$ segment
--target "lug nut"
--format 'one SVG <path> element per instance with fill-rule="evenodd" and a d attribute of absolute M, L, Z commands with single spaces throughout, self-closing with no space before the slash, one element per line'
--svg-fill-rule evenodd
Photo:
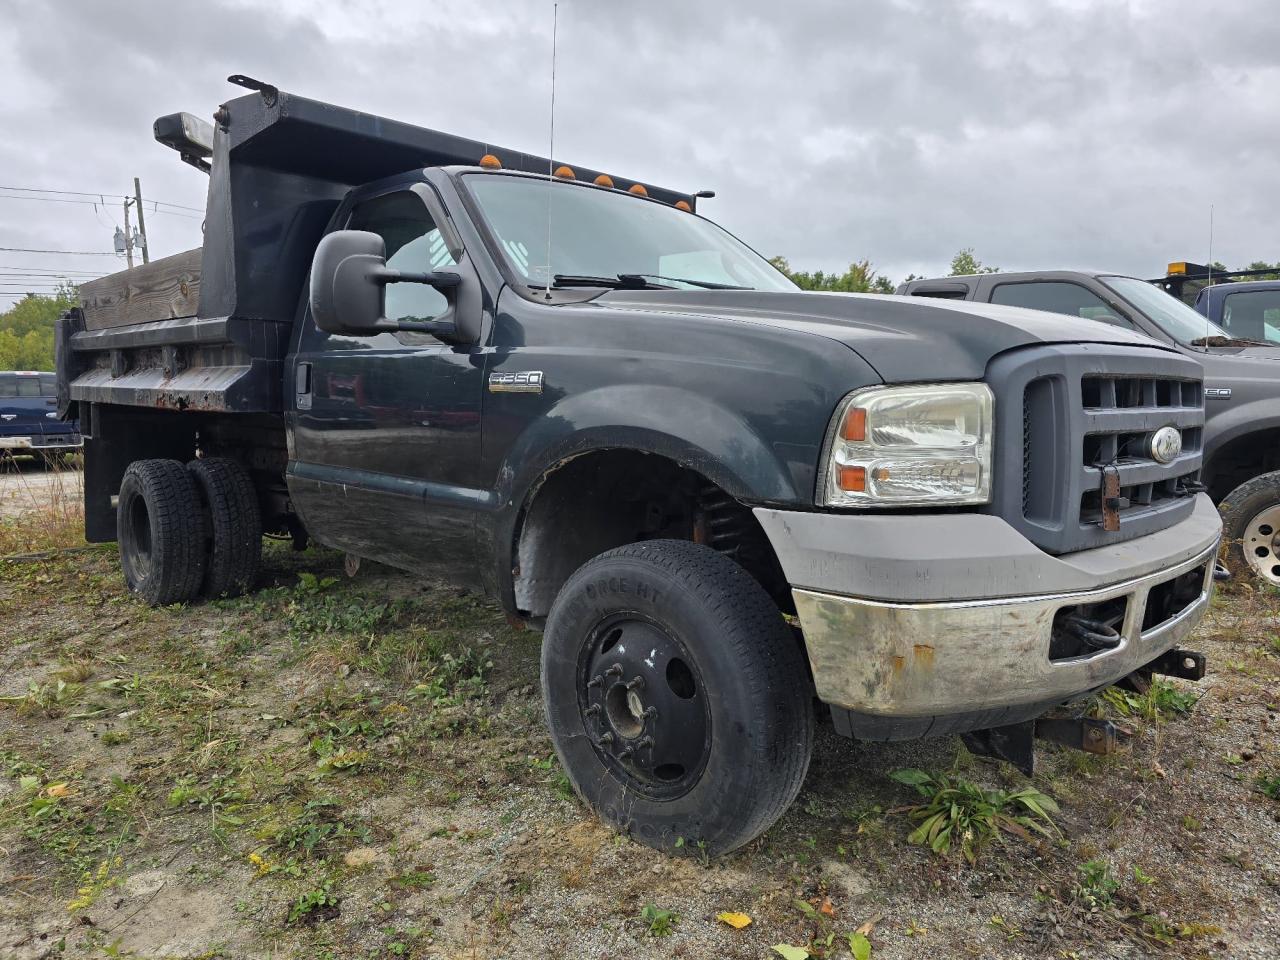
<path fill-rule="evenodd" d="M 636 744 L 636 749 L 648 747 L 652 747 L 654 743 L 653 738 L 648 736 L 644 736 Z"/>
<path fill-rule="evenodd" d="M 603 677 L 599 675 L 596 675 L 588 681 L 587 686 L 589 688 L 599 687 L 603 682 Z"/>
<path fill-rule="evenodd" d="M 642 715 L 642 719 L 651 719 L 657 716 L 657 708 L 651 705 L 645 709 Z"/>
<path fill-rule="evenodd" d="M 606 746 L 612 744 L 614 737 L 611 732 L 606 732 L 597 739 L 597 745 Z"/>
<path fill-rule="evenodd" d="M 638 676 L 626 682 L 625 687 L 628 691 L 632 690 L 643 689 L 645 683 L 643 676 Z"/>
<path fill-rule="evenodd" d="M 632 747 L 629 746 L 622 749 L 619 754 L 619 758 L 624 759 L 628 758 L 632 755 L 634 751 Z"/>
<path fill-rule="evenodd" d="M 589 717 L 598 715 L 601 711 L 600 705 L 596 704 L 592 704 L 585 709 L 584 715 Z"/>
<path fill-rule="evenodd" d="M 623 673 L 623 669 L 621 665 L 617 663 L 615 663 L 608 668 L 605 672 L 605 676 L 619 676 Z"/>

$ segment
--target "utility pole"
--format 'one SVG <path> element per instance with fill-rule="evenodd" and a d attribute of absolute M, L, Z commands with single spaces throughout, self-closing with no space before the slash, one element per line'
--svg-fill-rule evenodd
<path fill-rule="evenodd" d="M 133 245 L 132 237 L 129 219 L 129 212 L 130 204 L 133 202 L 131 198 L 125 198 L 123 203 L 124 221 L 124 243 L 128 269 L 132 269 L 134 265 L 132 249 Z"/>
<path fill-rule="evenodd" d="M 145 225 L 142 199 L 141 194 L 139 178 L 134 177 L 135 195 L 135 204 L 137 213 L 138 227 L 140 234 L 142 262 L 145 264 L 149 263 L 149 251 Z"/>

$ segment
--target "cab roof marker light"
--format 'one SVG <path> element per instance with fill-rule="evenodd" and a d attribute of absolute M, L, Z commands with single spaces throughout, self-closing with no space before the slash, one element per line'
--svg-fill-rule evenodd
<path fill-rule="evenodd" d="M 1188 271 L 1186 262 L 1169 262 L 1167 269 L 1167 275 L 1185 275 Z"/>
<path fill-rule="evenodd" d="M 606 174 L 601 174 L 597 175 L 593 182 L 595 185 L 612 189 L 615 185 L 613 179 Z"/>
<path fill-rule="evenodd" d="M 642 185 L 637 183 L 632 185 L 627 192 L 640 196 L 648 196 L 648 190 Z"/>
<path fill-rule="evenodd" d="M 692 207 L 688 202 L 682 199 L 677 201 L 674 205 L 676 208 L 686 212 L 692 212 Z"/>
<path fill-rule="evenodd" d="M 479 166 L 488 169 L 502 169 L 502 164 L 498 157 L 492 154 L 486 154 L 479 160 Z"/>
<path fill-rule="evenodd" d="M 561 165 L 554 170 L 554 175 L 556 178 L 574 180 L 576 179 L 576 174 L 573 169 L 566 165 Z"/>

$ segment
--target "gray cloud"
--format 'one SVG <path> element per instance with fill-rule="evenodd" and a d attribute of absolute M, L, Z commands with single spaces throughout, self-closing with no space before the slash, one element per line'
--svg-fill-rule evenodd
<path fill-rule="evenodd" d="M 1206 256 L 1209 204 L 1215 206 L 1215 257 L 1229 263 L 1280 258 L 1274 227 L 1280 131 L 1273 119 L 1280 92 L 1280 25 L 1260 0 L 1203 5 L 1186 2 L 761 3 L 756 0 L 638 5 L 565 0 L 560 4 L 557 157 L 672 186 L 718 190 L 704 210 L 766 254 L 784 253 L 798 266 L 831 268 L 866 256 L 891 277 L 942 270 L 961 245 L 1002 267 L 1096 266 L 1144 275 L 1159 273 L 1166 260 Z M 37 4 L 0 0 L 0 76 L 8 93 L 0 108 L 2 184 L 123 192 L 137 174 L 150 197 L 201 207 L 205 181 L 149 137 L 153 117 L 182 108 L 206 115 L 236 92 L 222 78 L 243 71 L 298 93 L 537 152 L 546 149 L 551 4 L 216 2 L 136 0 L 126 8 L 92 2 Z M 109 250 L 111 216 L 74 205 L 0 200 L 0 245 Z M 199 243 L 199 221 L 147 211 L 154 252 L 173 252 Z M 21 263 L 83 266 L 85 262 L 32 257 Z"/>

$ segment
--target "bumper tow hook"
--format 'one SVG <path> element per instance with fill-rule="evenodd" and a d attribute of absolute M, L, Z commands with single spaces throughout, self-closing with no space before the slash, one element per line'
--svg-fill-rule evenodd
<path fill-rule="evenodd" d="M 1109 624 L 1096 620 L 1089 619 L 1077 614 L 1066 617 L 1062 623 L 1063 629 L 1087 646 L 1096 649 L 1115 649 L 1121 642 L 1121 637 L 1118 631 Z"/>
<path fill-rule="evenodd" d="M 1008 761 L 1029 777 L 1034 773 L 1034 739 L 1043 739 L 1098 755 L 1104 755 L 1116 752 L 1126 732 L 1109 721 L 1084 718 L 1042 718 L 1001 727 L 974 731 L 960 735 L 962 740 L 971 753 Z"/>

